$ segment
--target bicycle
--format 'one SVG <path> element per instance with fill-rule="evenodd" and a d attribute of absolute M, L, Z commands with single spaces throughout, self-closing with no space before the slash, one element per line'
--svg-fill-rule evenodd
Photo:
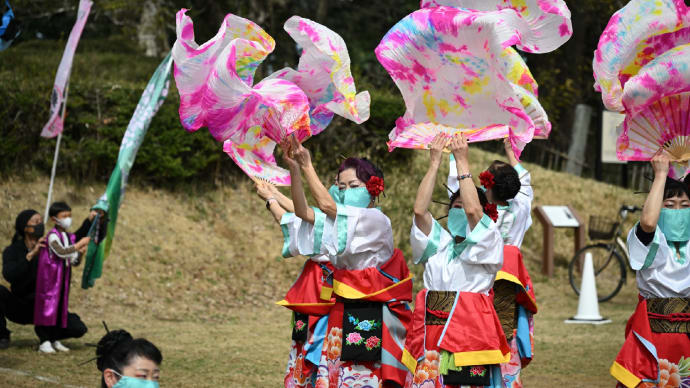
<path fill-rule="evenodd" d="M 591 253 L 594 267 L 598 298 L 599 302 L 608 301 L 618 293 L 626 281 L 627 275 L 626 265 L 629 259 L 626 243 L 621 236 L 623 225 L 629 213 L 633 213 L 642 210 L 638 207 L 622 205 L 618 213 L 618 220 L 613 222 L 606 218 L 598 216 L 590 216 L 588 232 L 590 239 L 594 241 L 609 240 L 588 245 L 576 252 L 569 264 L 569 275 L 570 285 L 578 296 L 581 283 L 583 263 L 586 253 Z"/>

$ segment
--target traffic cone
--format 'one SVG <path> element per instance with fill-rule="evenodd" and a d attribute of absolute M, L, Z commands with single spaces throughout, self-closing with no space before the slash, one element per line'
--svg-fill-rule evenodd
<path fill-rule="evenodd" d="M 592 256 L 588 251 L 585 255 L 582 280 L 581 284 L 577 314 L 573 317 L 565 321 L 565 323 L 577 323 L 600 324 L 610 323 L 611 321 L 601 316 L 599 312 L 598 302 Z"/>

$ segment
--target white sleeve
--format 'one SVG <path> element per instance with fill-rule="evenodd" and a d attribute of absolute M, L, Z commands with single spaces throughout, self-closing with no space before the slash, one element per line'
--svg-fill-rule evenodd
<path fill-rule="evenodd" d="M 362 269 L 383 264 L 392 256 L 394 249 L 392 226 L 389 218 L 377 208 L 360 208 L 338 204 L 334 229 L 324 232 L 331 234 L 323 239 L 326 244 L 331 261 L 336 268 Z"/>
<path fill-rule="evenodd" d="M 480 221 L 461 244 L 466 245 L 458 259 L 468 263 L 473 264 L 490 265 L 493 272 L 497 272 L 503 266 L 503 250 L 504 246 L 502 238 L 496 224 L 485 214 Z"/>
<path fill-rule="evenodd" d="M 410 236 L 410 240 L 413 256 L 413 262 L 416 264 L 425 263 L 430 257 L 443 250 L 452 240 L 452 236 L 432 217 L 433 222 L 431 232 L 427 235 L 419 229 L 416 223 L 414 215 Z"/>
<path fill-rule="evenodd" d="M 459 190 L 459 185 L 457 169 L 456 163 L 453 155 L 451 154 L 449 158 L 449 174 L 447 180 L 447 187 L 451 192 L 448 193 L 449 197 L 455 192 Z"/>
<path fill-rule="evenodd" d="M 633 270 L 637 270 L 653 269 L 662 266 L 666 263 L 665 257 L 670 250 L 665 237 L 657 225 L 652 242 L 647 246 L 640 241 L 635 232 L 639 224 L 639 221 L 630 231 L 628 235 L 627 244 L 630 260 L 630 265 Z"/>
<path fill-rule="evenodd" d="M 315 220 L 313 224 L 304 221 L 293 213 L 285 213 L 282 217 L 280 223 L 284 241 L 282 252 L 283 257 L 291 257 L 299 255 L 303 255 L 310 256 L 329 253 L 327 243 L 323 240 L 332 234 L 333 224 L 333 220 L 328 219 L 326 215 L 317 208 L 313 208 L 315 213 Z"/>
<path fill-rule="evenodd" d="M 360 208 L 351 206 L 337 205 L 337 209 L 336 224 L 333 235 L 327 240 L 334 243 L 332 247 L 336 249 L 338 255 L 346 251 L 357 254 L 364 251 L 379 252 L 388 259 L 393 253 L 393 245 L 392 226 L 389 218 L 377 208 Z"/>

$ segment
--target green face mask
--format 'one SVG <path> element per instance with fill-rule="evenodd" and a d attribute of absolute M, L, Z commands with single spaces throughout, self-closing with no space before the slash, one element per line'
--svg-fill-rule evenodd
<path fill-rule="evenodd" d="M 361 208 L 367 208 L 371 202 L 372 198 L 368 191 L 366 187 L 359 187 L 355 188 L 347 189 L 342 191 L 343 200 L 343 204 L 346 205 Z"/>
<path fill-rule="evenodd" d="M 329 189 L 328 191 L 331 196 L 336 203 L 339 204 L 343 204 L 343 190 L 340 190 L 338 186 L 334 185 L 332 185 Z"/>
<path fill-rule="evenodd" d="M 126 376 L 121 375 L 117 373 L 115 373 L 121 376 L 120 380 L 112 387 L 115 388 L 159 388 L 159 383 L 156 381 L 147 380 Z"/>
<path fill-rule="evenodd" d="M 680 209 L 672 209 L 662 208 L 659 216 L 658 225 L 668 241 L 677 242 L 684 242 L 690 240 L 690 208 Z"/>
<path fill-rule="evenodd" d="M 451 208 L 449 211 L 447 225 L 450 232 L 452 236 L 466 237 L 466 231 L 468 224 L 468 220 L 464 209 L 460 208 Z"/>

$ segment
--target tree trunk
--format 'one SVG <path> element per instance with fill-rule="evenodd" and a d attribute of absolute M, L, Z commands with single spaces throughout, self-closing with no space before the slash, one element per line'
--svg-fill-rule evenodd
<path fill-rule="evenodd" d="M 160 5 L 158 0 L 148 0 L 144 2 L 139 24 L 137 28 L 137 36 L 139 44 L 145 51 L 145 56 L 150 57 L 156 57 L 160 55 L 161 50 L 159 39 L 158 16 L 160 9 Z"/>

